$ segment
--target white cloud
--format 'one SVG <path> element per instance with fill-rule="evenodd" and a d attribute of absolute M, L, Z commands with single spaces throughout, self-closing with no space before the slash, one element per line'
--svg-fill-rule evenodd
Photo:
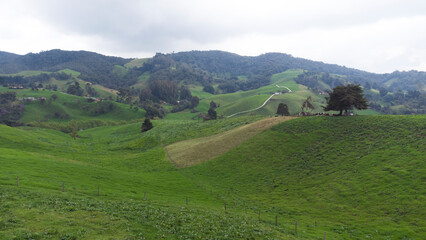
<path fill-rule="evenodd" d="M 4 0 L 0 2 L 0 7 L 3 11 L 0 17 L 0 43 L 3 51 L 22 53 L 58 48 L 72 50 L 89 50 L 111 55 L 130 57 L 150 56 L 157 52 L 167 52 L 200 49 L 214 49 L 225 50 L 245 55 L 256 55 L 271 51 L 288 53 L 295 56 L 339 64 L 375 72 L 389 72 L 397 69 L 406 70 L 414 68 L 424 70 L 426 59 L 425 31 L 426 27 L 426 2 L 419 0 L 347 0 L 343 1 L 331 0 L 318 1 L 314 0 L 284 1 L 265 0 L 261 1 L 223 0 L 207 1 L 189 0 L 183 1 L 161 0 L 96 0 L 88 1 L 84 0 L 64 1 L 51 0 L 29 1 Z"/>

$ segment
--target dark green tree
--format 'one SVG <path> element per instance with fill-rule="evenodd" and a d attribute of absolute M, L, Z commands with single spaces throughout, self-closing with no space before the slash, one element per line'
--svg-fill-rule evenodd
<path fill-rule="evenodd" d="M 197 96 L 193 96 L 191 99 L 191 108 L 193 109 L 198 106 L 199 102 L 199 98 Z"/>
<path fill-rule="evenodd" d="M 209 119 L 213 120 L 217 119 L 217 112 L 213 109 L 215 108 L 210 108 L 208 111 L 207 116 L 208 114 Z"/>
<path fill-rule="evenodd" d="M 282 116 L 287 116 L 291 115 L 289 113 L 287 104 L 282 103 L 281 102 L 278 106 L 276 114 L 278 114 Z"/>
<path fill-rule="evenodd" d="M 14 126 L 18 124 L 18 120 L 22 117 L 25 108 L 23 104 L 18 104 L 16 101 L 16 93 L 14 92 L 2 92 L 4 93 L 0 93 L 0 124 L 5 124 L 10 126 Z"/>
<path fill-rule="evenodd" d="M 349 85 L 335 87 L 332 92 L 329 93 L 329 97 L 326 98 L 327 102 L 327 106 L 323 107 L 325 111 L 331 111 L 329 110 L 339 111 L 339 115 L 343 115 L 342 114 L 344 110 L 346 114 L 347 111 L 355 108 L 359 110 L 367 109 L 368 106 L 367 101 L 363 95 L 363 91 L 360 85 L 348 84 Z"/>
<path fill-rule="evenodd" d="M 312 99 L 311 96 L 308 96 L 306 100 L 302 103 L 302 108 L 301 106 L 302 112 L 303 113 L 305 113 L 307 111 L 311 112 L 311 111 L 315 109 L 315 108 L 312 103 Z"/>
<path fill-rule="evenodd" d="M 212 85 L 207 85 L 203 87 L 203 91 L 206 92 L 213 94 L 214 94 L 215 89 L 214 88 Z"/>
<path fill-rule="evenodd" d="M 149 118 L 145 118 L 144 122 L 142 124 L 141 128 L 141 132 L 145 132 L 153 128 L 153 125 Z"/>
<path fill-rule="evenodd" d="M 183 85 L 180 88 L 180 100 L 186 100 L 191 101 L 192 95 L 188 87 L 187 87 Z"/>
<path fill-rule="evenodd" d="M 83 90 L 80 86 L 78 82 L 75 82 L 74 85 L 69 85 L 67 89 L 67 93 L 73 95 L 81 96 L 83 94 Z"/>
<path fill-rule="evenodd" d="M 93 97 L 97 95 L 97 94 L 96 90 L 92 87 L 92 84 L 88 83 L 86 83 L 85 88 L 86 91 L 89 96 Z"/>
<path fill-rule="evenodd" d="M 154 96 L 153 96 L 150 88 L 148 86 L 147 88 L 141 89 L 139 93 L 139 99 L 140 103 L 141 103 L 145 102 L 143 101 L 154 100 Z"/>
<path fill-rule="evenodd" d="M 132 98 L 130 90 L 127 88 L 120 88 L 117 94 L 117 101 L 119 102 L 126 103 L 130 103 Z"/>

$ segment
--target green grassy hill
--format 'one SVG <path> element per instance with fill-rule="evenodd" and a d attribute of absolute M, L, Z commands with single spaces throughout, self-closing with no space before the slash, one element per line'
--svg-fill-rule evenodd
<path fill-rule="evenodd" d="M 243 117 L 233 119 L 200 123 L 192 121 L 154 121 L 154 129 L 144 134 L 140 134 L 140 123 L 109 127 L 95 128 L 79 132 L 81 138 L 73 139 L 68 135 L 53 130 L 33 128 L 11 128 L 0 124 L 0 153 L 0 239 L 103 239 L 107 238 L 132 239 L 204 239 L 209 236 L 215 236 L 219 239 L 259 238 L 266 236 L 283 236 L 279 231 L 269 231 L 272 227 L 229 211 L 225 214 L 222 200 L 187 177 L 174 167 L 167 159 L 162 146 L 176 141 L 216 134 L 258 119 Z M 19 176 L 19 188 L 17 184 L 17 176 Z"/>
<path fill-rule="evenodd" d="M 79 77 L 82 73 L 69 69 L 64 69 L 59 71 L 54 72 L 38 71 L 22 71 L 17 73 L 11 74 L 0 74 L 0 76 L 19 76 L 26 77 L 37 76 L 41 74 L 64 73 L 72 76 L 72 79 L 66 80 L 59 80 L 51 76 L 48 81 L 44 81 L 43 84 L 44 86 L 49 85 L 56 85 L 59 91 L 66 93 L 69 85 L 77 81 L 83 89 L 88 82 L 81 79 Z M 101 85 L 97 84 L 91 83 L 96 92 L 98 97 L 104 98 L 113 97 L 115 98 L 117 94 L 117 90 L 107 88 Z M 114 69 L 116 72 L 127 71 L 123 67 L 118 66 Z"/>
<path fill-rule="evenodd" d="M 276 214 L 286 228 L 291 229 L 295 221 L 299 221 L 300 236 L 310 239 L 320 239 L 321 232 L 327 232 L 328 239 L 423 239 L 425 235 L 426 219 L 425 178 L 426 174 L 424 152 L 426 144 L 424 133 L 426 126 L 426 116 L 359 116 L 357 117 L 320 117 L 302 118 L 285 122 L 266 131 L 227 153 L 211 161 L 187 168 L 183 172 L 193 179 L 197 179 L 197 183 L 220 193 L 230 202 L 236 202 L 240 207 L 245 206 L 255 213 L 260 209 L 265 222 L 273 223 Z"/>
<path fill-rule="evenodd" d="M 258 108 L 274 93 L 284 91 L 285 93 L 279 95 L 275 95 L 263 108 L 243 114 L 246 115 L 253 113 L 259 115 L 268 116 L 275 115 L 278 107 L 279 103 L 284 103 L 288 105 L 289 111 L 292 115 L 297 114 L 301 112 L 301 106 L 303 102 L 308 96 L 312 96 L 312 101 L 315 108 L 312 112 L 324 112 L 322 106 L 326 106 L 326 101 L 324 95 L 319 95 L 313 92 L 303 85 L 298 84 L 293 80 L 304 71 L 303 70 L 294 70 L 288 70 L 284 72 L 272 75 L 271 80 L 271 84 L 257 89 L 246 91 L 239 91 L 234 93 L 213 95 L 201 91 L 200 87 L 191 88 L 192 95 L 200 97 L 200 102 L 196 110 L 206 113 L 209 108 L 209 103 L 213 101 L 220 106 L 216 110 L 218 114 L 226 117 L 233 114 Z M 360 111 L 355 110 L 354 113 L 361 115 L 366 115 L 379 114 L 378 112 L 370 109 L 366 110 Z M 198 114 L 195 113 L 188 116 L 193 117 Z M 285 87 L 289 88 L 293 92 L 289 92 Z M 179 113 L 173 115 L 179 115 Z M 324 87 L 329 87 L 328 85 Z"/>
<path fill-rule="evenodd" d="M 44 97 L 47 99 L 44 103 L 40 100 L 24 102 L 25 108 L 24 116 L 19 121 L 26 123 L 35 121 L 38 122 L 43 121 L 66 122 L 73 120 L 82 120 L 99 119 L 105 121 L 116 121 L 140 119 L 144 116 L 145 112 L 143 109 L 130 109 L 129 105 L 119 103 L 111 101 L 95 102 L 88 102 L 87 98 L 67 94 L 57 91 L 42 90 L 36 91 L 32 91 L 31 89 L 13 90 L 2 87 L 0 87 L 0 91 L 12 91 L 17 93 L 17 98 L 40 97 Z M 50 101 L 52 95 L 56 95 L 58 99 Z"/>
<path fill-rule="evenodd" d="M 176 142 L 219 134 L 261 119 L 255 116 L 244 116 L 207 122 L 168 120 L 153 121 L 154 129 L 140 134 L 140 123 L 94 128 L 79 132 L 80 138 L 73 139 L 68 135 L 54 130 L 24 127 L 15 129 L 0 124 L 0 239 L 209 239 L 323 239 L 325 231 L 328 239 L 423 239 L 425 230 L 424 138 L 425 116 L 376 116 L 299 118 L 282 123 L 257 135 L 221 156 L 207 162 L 181 169 L 174 168 L 163 148 Z M 296 234 L 294 224 L 298 221 Z"/>

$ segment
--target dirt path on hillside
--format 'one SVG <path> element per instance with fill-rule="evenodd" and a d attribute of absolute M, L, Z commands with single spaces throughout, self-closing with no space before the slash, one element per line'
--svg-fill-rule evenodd
<path fill-rule="evenodd" d="M 207 137 L 188 140 L 183 141 L 172 144 L 165 147 L 164 148 L 169 159 L 177 168 L 182 168 L 194 165 L 199 163 L 204 162 L 219 156 L 236 147 L 248 139 L 261 132 L 272 127 L 273 126 L 282 122 L 296 118 L 294 117 L 272 117 L 233 129 L 229 131 L 215 135 Z"/>
<path fill-rule="evenodd" d="M 247 110 L 239 112 L 232 114 L 227 117 L 228 118 L 241 114 L 250 112 L 255 111 L 264 107 L 270 100 L 270 99 L 276 95 L 280 95 L 282 93 L 275 93 L 273 94 L 260 106 L 254 109 Z M 291 94 L 292 90 L 285 86 L 280 86 L 276 85 L 276 87 L 280 88 L 284 88 L 288 89 L 289 93 L 290 92 Z"/>

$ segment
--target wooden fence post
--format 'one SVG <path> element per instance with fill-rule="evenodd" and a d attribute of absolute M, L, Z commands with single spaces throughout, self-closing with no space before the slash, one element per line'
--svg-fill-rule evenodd
<path fill-rule="evenodd" d="M 295 226 L 295 234 L 297 234 L 297 223 L 298 223 L 296 219 Z"/>
<path fill-rule="evenodd" d="M 224 201 L 224 209 L 226 212 L 226 201 Z"/>
<path fill-rule="evenodd" d="M 144 197 L 143 199 L 145 202 L 146 198 L 146 192 L 144 192 Z"/>
<path fill-rule="evenodd" d="M 17 185 L 19 188 L 19 176 L 17 176 Z"/>
<path fill-rule="evenodd" d="M 277 222 L 278 219 L 278 216 L 276 214 L 275 219 L 275 226 L 279 225 L 278 224 L 278 220 Z"/>
<path fill-rule="evenodd" d="M 327 239 L 326 238 L 326 232 L 324 232 L 324 235 L 323 240 Z"/>

